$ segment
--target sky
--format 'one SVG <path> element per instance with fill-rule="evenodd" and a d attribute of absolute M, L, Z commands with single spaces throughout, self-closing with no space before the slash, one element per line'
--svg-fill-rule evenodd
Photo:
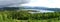
<path fill-rule="evenodd" d="M 21 5 L 24 6 L 38 6 L 43 7 L 54 8 L 60 8 L 60 0 L 32 0 L 28 3 L 24 4 Z"/>
<path fill-rule="evenodd" d="M 0 0 L 0 8 L 4 7 L 8 7 L 6 6 L 11 7 L 16 7 L 22 4 L 27 3 L 30 1 L 28 0 Z"/>

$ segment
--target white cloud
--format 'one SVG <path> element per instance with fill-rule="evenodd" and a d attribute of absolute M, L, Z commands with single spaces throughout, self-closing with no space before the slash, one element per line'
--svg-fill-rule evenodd
<path fill-rule="evenodd" d="M 32 1 L 31 2 L 27 4 L 23 4 L 23 6 L 43 6 L 51 8 L 60 8 L 60 0 L 35 0 L 37 1 L 34 0 Z"/>

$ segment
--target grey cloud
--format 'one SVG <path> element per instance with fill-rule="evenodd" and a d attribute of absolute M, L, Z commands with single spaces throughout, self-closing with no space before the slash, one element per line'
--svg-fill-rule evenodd
<path fill-rule="evenodd" d="M 9 6 L 16 5 L 16 6 L 20 4 L 28 3 L 30 1 L 28 0 L 0 0 L 0 7 L 4 7 Z"/>

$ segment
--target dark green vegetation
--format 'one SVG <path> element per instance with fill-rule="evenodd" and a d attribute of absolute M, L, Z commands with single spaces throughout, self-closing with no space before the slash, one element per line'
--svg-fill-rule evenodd
<path fill-rule="evenodd" d="M 5 8 L 5 10 L 1 10 L 0 13 L 0 22 L 60 22 L 60 12 L 53 12 L 41 13 L 37 13 L 33 14 L 29 13 L 29 9 L 28 11 L 19 10 L 21 11 L 16 11 L 14 7 L 13 11 L 12 8 L 8 9 Z M 35 10 L 34 12 L 36 12 Z"/>
<path fill-rule="evenodd" d="M 59 16 L 60 18 L 60 12 L 56 12 L 50 13 L 41 13 L 31 14 L 27 12 L 29 11 L 20 11 L 18 12 L 14 12 L 10 15 L 12 16 L 8 15 L 11 17 L 14 19 L 22 20 L 26 20 L 30 19 L 35 20 L 43 20 L 47 19 L 58 18 L 58 20 L 60 20 Z"/>
<path fill-rule="evenodd" d="M 34 14 L 28 13 L 30 11 L 2 11 L 4 12 L 0 12 L 0 22 L 60 22 L 60 12 L 56 12 L 50 13 L 52 12 L 42 13 L 38 13 Z"/>

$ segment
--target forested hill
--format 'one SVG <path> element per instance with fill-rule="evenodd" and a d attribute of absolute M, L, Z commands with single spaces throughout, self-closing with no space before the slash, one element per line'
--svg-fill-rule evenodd
<path fill-rule="evenodd" d="M 33 9 L 44 10 L 55 11 L 60 11 L 60 8 L 54 8 L 42 7 L 23 7 L 26 9 Z"/>
<path fill-rule="evenodd" d="M 0 8 L 0 10 L 15 10 L 26 9 L 33 9 L 44 10 L 54 11 L 58 11 L 59 13 L 60 9 L 60 8 L 53 8 L 41 7 L 31 7 L 25 6 L 27 7 L 6 7 Z"/>

